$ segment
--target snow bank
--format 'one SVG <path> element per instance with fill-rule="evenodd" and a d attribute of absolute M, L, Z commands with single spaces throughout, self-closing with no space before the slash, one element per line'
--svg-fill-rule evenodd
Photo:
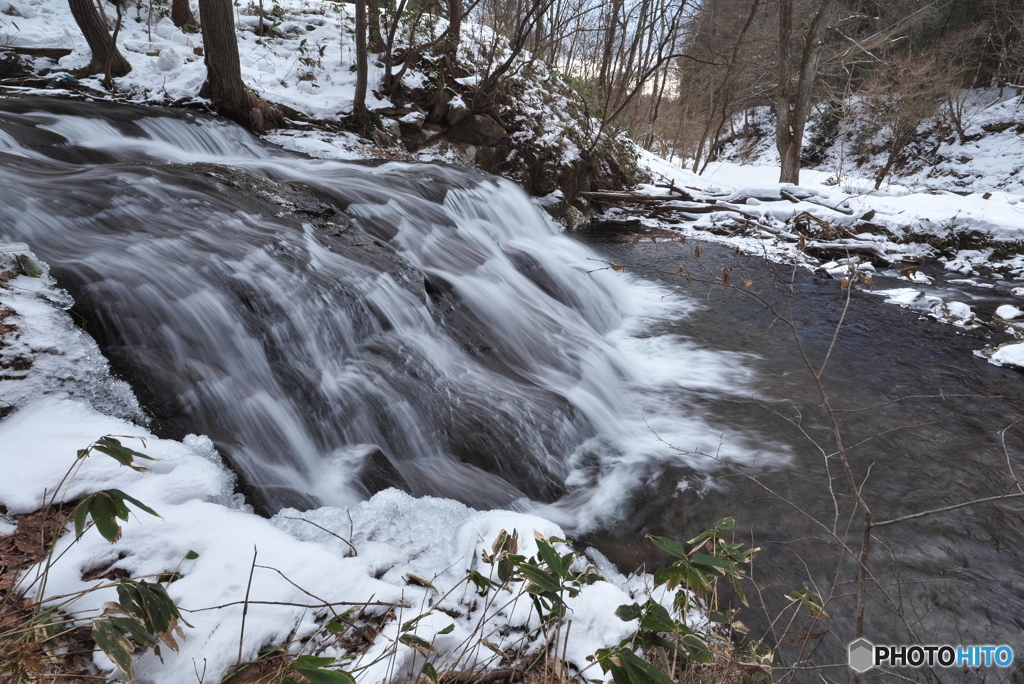
<path fill-rule="evenodd" d="M 451 500 L 414 497 L 389 489 L 350 509 L 284 510 L 270 520 L 255 515 L 235 490 L 235 480 L 206 437 L 190 435 L 181 442 L 158 438 L 129 420 L 139 410 L 128 388 L 112 380 L 94 342 L 70 324 L 64 309 L 71 301 L 44 273 L 40 279 L 21 274 L 0 287 L 0 306 L 18 311 L 5 319 L 18 325 L 3 336 L 17 353 L 30 353 L 35 362 L 20 378 L 1 381 L 5 393 L 22 383 L 29 391 L 14 394 L 16 410 L 0 423 L 0 504 L 12 515 L 33 511 L 54 499 L 71 501 L 101 489 L 117 488 L 154 509 L 160 518 L 134 509 L 118 542 L 110 543 L 90 529 L 77 542 L 70 532 L 59 538 L 41 597 L 40 566 L 29 570 L 24 579 L 27 592 L 85 621 L 100 614 L 104 602 L 118 600 L 105 576 L 118 569 L 136 577 L 180 573 L 166 588 L 190 625 L 177 653 L 164 649 L 164 663 L 149 651 L 136 656 L 136 674 L 142 682 L 177 684 L 204 670 L 209 681 L 218 681 L 234 667 L 241 636 L 243 662 L 254 659 L 268 646 L 286 644 L 293 655 L 315 647 L 321 655 L 341 657 L 346 652 L 337 642 L 319 637 L 304 644 L 303 638 L 322 632 L 323 622 L 354 604 L 367 604 L 363 616 L 395 611 L 367 652 L 345 666 L 369 684 L 416 676 L 425 659 L 414 647 L 397 641 L 403 622 L 424 614 L 414 632 L 437 648 L 437 666 L 495 666 L 498 657 L 480 642 L 484 637 L 501 649 L 534 650 L 544 641 L 522 637 L 541 622 L 529 599 L 502 590 L 491 600 L 481 599 L 466 578 L 467 570 L 493 574 L 480 557 L 502 530 L 518 531 L 521 554 L 536 554 L 535 534 L 563 537 L 560 526 L 536 516 L 506 511 L 479 512 Z M 615 608 L 651 591 L 649 578 L 620 576 L 602 556 L 591 554 L 607 581 L 598 581 L 567 602 L 572 625 L 566 658 L 581 668 L 596 649 L 616 645 L 637 627 L 614 616 Z M 147 473 L 130 469 L 97 452 L 79 461 L 75 453 L 105 435 L 118 435 L 121 442 L 154 458 Z M 14 269 L 11 253 L 30 255 L 22 245 L 7 246 L 7 267 Z M 100 670 L 113 671 L 113 664 L 100 652 L 94 658 Z M 0 518 L 0 534 L 11 534 L 15 527 L 8 517 Z M 248 593 L 249 604 L 242 638 L 243 601 Z M 426 580 L 431 587 L 410 583 L 410 574 Z"/>

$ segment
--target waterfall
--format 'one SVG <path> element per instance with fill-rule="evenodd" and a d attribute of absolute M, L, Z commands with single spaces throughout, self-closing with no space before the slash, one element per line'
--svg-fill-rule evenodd
<path fill-rule="evenodd" d="M 591 250 L 559 232 L 514 184 L 475 171 L 431 164 L 338 162 L 303 158 L 264 144 L 234 124 L 193 113 L 26 98 L 0 102 L 0 236 L 27 242 L 77 300 L 76 312 L 167 433 L 207 433 L 265 509 L 349 504 L 385 486 L 457 499 L 476 507 L 571 509 L 575 525 L 642 482 L 652 463 L 685 461 L 695 472 L 714 467 L 708 459 L 669 448 L 665 442 L 693 451 L 720 452 L 719 435 L 679 401 L 679 393 L 742 392 L 751 379 L 742 355 L 703 351 L 677 336 L 658 332 L 658 321 L 683 316 L 694 304 L 653 285 L 609 269 Z M 739 437 L 719 457 L 741 458 L 746 446 Z"/>

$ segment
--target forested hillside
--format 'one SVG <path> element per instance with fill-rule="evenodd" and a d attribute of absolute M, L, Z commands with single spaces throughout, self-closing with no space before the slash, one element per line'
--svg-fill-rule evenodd
<path fill-rule="evenodd" d="M 717 0 L 673 2 L 666 0 L 403 0 L 339 3 L 280 0 L 231 4 L 224 0 L 103 3 L 5 0 L 0 6 L 0 47 L 6 47 L 5 84 L 68 88 L 64 73 L 116 96 L 178 104 L 201 102 L 260 131 L 311 119 L 336 121 L 380 147 L 444 157 L 513 176 L 537 195 L 629 184 L 637 179 L 624 149 L 615 149 L 614 138 L 624 131 L 642 146 L 700 171 L 730 144 L 751 134 L 771 136 L 784 180 L 794 183 L 800 165 L 821 163 L 840 139 L 847 159 L 866 165 L 878 185 L 913 159 L 925 123 L 938 135 L 969 142 L 978 133 L 971 131 L 972 90 L 1019 86 L 1024 68 L 1024 12 L 1011 0 L 866 1 L 862 0 Z"/>

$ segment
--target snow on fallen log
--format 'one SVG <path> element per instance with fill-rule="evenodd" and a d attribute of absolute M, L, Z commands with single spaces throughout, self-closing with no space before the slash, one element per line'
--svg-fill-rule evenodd
<path fill-rule="evenodd" d="M 894 259 L 884 250 L 875 243 L 853 239 L 840 239 L 832 241 L 808 241 L 805 246 L 804 251 L 814 255 L 818 253 L 830 255 L 840 254 L 845 255 L 859 254 L 867 255 L 890 264 Z"/>

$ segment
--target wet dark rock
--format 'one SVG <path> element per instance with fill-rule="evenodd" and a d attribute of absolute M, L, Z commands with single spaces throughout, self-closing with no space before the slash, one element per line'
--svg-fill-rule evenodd
<path fill-rule="evenodd" d="M 472 114 L 471 110 L 460 101 L 449 103 L 446 119 L 449 125 L 454 125 L 464 120 Z"/>
<path fill-rule="evenodd" d="M 496 145 L 509 136 L 503 127 L 490 116 L 477 114 L 464 118 L 448 130 L 448 136 L 455 141 L 478 145 Z"/>
<path fill-rule="evenodd" d="M 407 493 L 412 493 L 410 486 L 391 462 L 389 458 L 379 449 L 374 449 L 365 459 L 355 478 L 359 487 L 368 497 L 389 488 L 396 488 Z"/>

